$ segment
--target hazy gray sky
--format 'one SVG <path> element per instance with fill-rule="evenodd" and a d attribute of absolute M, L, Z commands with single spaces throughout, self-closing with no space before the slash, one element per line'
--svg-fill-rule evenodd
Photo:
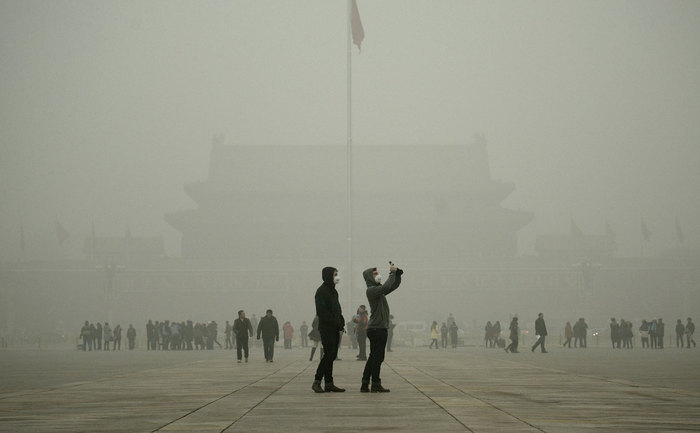
<path fill-rule="evenodd" d="M 211 135 L 225 132 L 228 144 L 344 144 L 346 112 L 346 9 L 344 0 L 192 2 L 150 1 L 4 1 L 0 1 L 0 236 L 2 260 L 18 257 L 20 224 L 24 225 L 28 255 L 76 257 L 93 218 L 98 235 L 122 235 L 128 221 L 134 235 L 163 234 L 170 253 L 178 251 L 178 235 L 163 219 L 164 212 L 195 206 L 182 191 L 183 183 L 206 179 Z M 535 212 L 535 220 L 521 232 L 521 253 L 532 253 L 536 233 L 568 232 L 571 216 L 586 233 L 604 233 L 606 217 L 617 232 L 621 255 L 638 254 L 640 217 L 645 217 L 653 236 L 649 250 L 659 252 L 677 244 L 672 219 L 679 217 L 689 245 L 698 246 L 700 211 L 700 1 L 496 2 L 398 0 L 358 1 L 366 35 L 361 54 L 354 53 L 354 135 L 356 144 L 464 143 L 477 131 L 487 136 L 493 177 L 516 182 L 517 190 L 503 205 Z M 73 236 L 58 252 L 52 224 L 57 217 Z"/>

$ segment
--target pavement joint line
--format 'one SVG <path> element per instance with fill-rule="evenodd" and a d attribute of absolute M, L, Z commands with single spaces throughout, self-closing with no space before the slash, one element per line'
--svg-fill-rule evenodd
<path fill-rule="evenodd" d="M 17 394 L 13 393 L 7 393 L 0 397 L 0 401 L 10 398 L 23 397 L 41 393 L 58 391 L 82 386 L 95 383 L 99 383 L 107 381 L 155 371 L 161 371 L 207 361 L 209 360 L 204 359 L 184 362 L 167 366 L 116 374 L 109 376 L 96 379 L 83 381 L 76 383 L 67 383 L 55 386 L 42 388 L 37 388 Z"/>
<path fill-rule="evenodd" d="M 405 381 L 413 387 L 425 397 L 431 401 L 434 404 L 441 409 L 457 422 L 470 432 L 474 433 L 476 432 L 459 419 L 448 410 L 419 388 L 411 381 L 402 375 L 387 362 L 385 362 L 386 366 L 390 368 L 394 373 Z"/>
<path fill-rule="evenodd" d="M 222 429 L 220 433 L 223 433 L 230 428 L 239 421 L 246 416 L 264 402 L 275 393 L 298 377 L 307 370 L 311 366 L 315 364 L 310 363 L 290 379 L 282 384 L 274 390 L 267 395 L 261 400 L 237 418 L 230 424 L 223 429 Z M 287 365 L 295 364 L 293 363 Z"/>
<path fill-rule="evenodd" d="M 414 365 L 409 364 L 414 368 L 427 376 L 432 378 L 470 397 L 482 402 L 499 411 L 529 426 L 543 433 L 547 433 L 546 431 L 539 427 L 499 407 L 492 403 L 487 400 L 480 398 L 461 389 L 441 379 L 436 377 L 420 368 Z"/>
<path fill-rule="evenodd" d="M 531 364 L 526 361 L 519 362 L 514 360 L 504 359 L 493 359 L 489 357 L 488 359 L 494 360 L 506 363 L 515 364 L 519 366 L 525 365 L 527 367 L 539 370 L 553 372 L 569 376 L 574 376 L 586 379 L 594 379 L 614 384 L 627 386 L 631 388 L 648 389 L 661 389 L 684 396 L 692 396 L 699 397 L 700 393 L 688 390 L 672 388 L 660 385 L 648 385 L 636 383 L 632 381 L 618 379 L 608 378 L 604 376 L 577 373 L 553 368 L 540 366 Z"/>
<path fill-rule="evenodd" d="M 161 426 L 151 431 L 151 433 L 157 432 L 166 427 L 185 418 L 190 415 L 214 403 L 232 395 L 274 375 L 291 365 L 295 363 L 295 360 L 262 377 L 241 387 L 234 390 L 204 404 Z"/>

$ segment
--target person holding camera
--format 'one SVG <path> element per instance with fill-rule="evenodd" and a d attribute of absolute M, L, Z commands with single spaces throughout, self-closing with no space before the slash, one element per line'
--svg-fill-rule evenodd
<path fill-rule="evenodd" d="M 325 267 L 322 271 L 323 284 L 317 289 L 315 296 L 316 311 L 318 319 L 318 329 L 323 347 L 323 353 L 317 369 L 312 387 L 313 391 L 318 393 L 331 392 L 344 392 L 345 390 L 334 385 L 333 378 L 333 363 L 336 359 L 340 342 L 340 337 L 345 327 L 345 323 L 338 297 L 338 293 L 335 287 L 340 281 L 337 269 L 332 267 Z M 325 380 L 325 390 L 321 385 L 321 380 Z"/>
<path fill-rule="evenodd" d="M 365 366 L 362 378 L 361 392 L 389 392 L 389 389 L 383 388 L 381 384 L 380 374 L 381 364 L 384 360 L 390 319 L 390 311 L 386 297 L 400 286 L 403 271 L 390 262 L 390 271 L 389 276 L 384 284 L 377 268 L 369 268 L 362 273 L 367 286 L 366 294 L 371 308 L 371 313 L 367 329 L 367 335 L 370 341 L 370 354 Z M 371 379 L 372 383 L 371 390 L 369 384 Z"/>

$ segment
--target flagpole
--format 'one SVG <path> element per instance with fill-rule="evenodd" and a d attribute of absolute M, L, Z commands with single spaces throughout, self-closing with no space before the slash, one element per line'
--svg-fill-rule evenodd
<path fill-rule="evenodd" d="M 347 239 L 348 257 L 347 270 L 348 274 L 347 278 L 348 304 L 349 312 L 352 313 L 352 292 L 353 288 L 352 279 L 353 273 L 352 264 L 353 260 L 352 235 L 352 217 L 353 211 L 352 188 L 352 0 L 347 0 L 347 126 L 346 149 L 347 171 L 347 206 L 348 210 L 347 221 Z"/>

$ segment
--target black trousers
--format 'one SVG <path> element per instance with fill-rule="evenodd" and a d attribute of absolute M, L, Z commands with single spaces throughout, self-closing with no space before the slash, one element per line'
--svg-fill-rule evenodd
<path fill-rule="evenodd" d="M 357 340 L 359 347 L 359 358 L 363 359 L 367 359 L 366 350 L 366 345 L 368 334 L 368 332 L 359 332 L 357 335 Z"/>
<path fill-rule="evenodd" d="M 274 355 L 274 351 L 275 337 L 263 337 L 263 343 L 264 353 L 265 359 L 269 361 L 272 360 Z"/>
<path fill-rule="evenodd" d="M 545 346 L 545 340 L 546 336 L 542 335 L 544 336 L 540 336 L 536 343 L 533 345 L 532 350 L 534 351 L 537 347 L 539 344 L 541 347 L 541 351 L 544 352 L 546 351 Z"/>
<path fill-rule="evenodd" d="M 237 359 L 240 360 L 242 359 L 242 353 L 243 351 L 246 359 L 249 357 L 249 350 L 248 339 L 247 335 L 245 336 L 238 336 L 236 339 Z"/>
<path fill-rule="evenodd" d="M 370 341 L 370 354 L 365 366 L 361 383 L 368 384 L 371 378 L 373 384 L 379 385 L 381 382 L 380 375 L 381 365 L 385 357 L 385 350 L 388 337 L 388 330 L 385 328 L 372 328 L 367 330 L 367 336 Z"/>
<path fill-rule="evenodd" d="M 320 328 L 321 339 L 322 343 L 323 355 L 320 360 L 315 376 L 315 380 L 320 381 L 325 380 L 326 385 L 333 383 L 333 363 L 336 359 L 340 342 L 340 334 L 337 330 Z"/>
<path fill-rule="evenodd" d="M 512 352 L 516 352 L 518 348 L 518 344 L 519 340 L 518 339 L 514 339 L 513 341 L 512 339 L 510 344 L 506 349 L 506 350 Z"/>

